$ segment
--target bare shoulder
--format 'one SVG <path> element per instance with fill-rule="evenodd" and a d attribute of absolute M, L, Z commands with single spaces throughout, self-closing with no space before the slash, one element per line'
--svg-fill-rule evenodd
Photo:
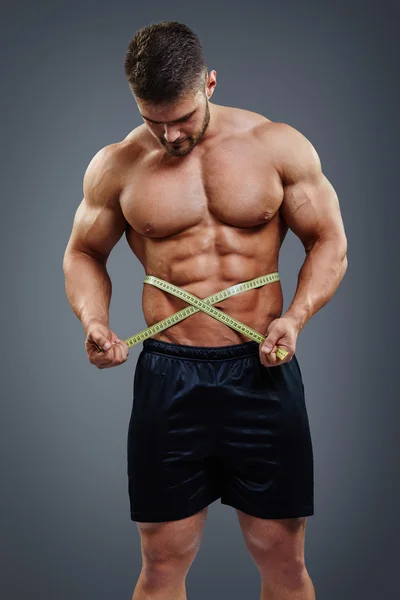
<path fill-rule="evenodd" d="M 104 199 L 109 203 L 115 202 L 118 198 L 124 186 L 124 182 L 125 176 L 128 170 L 137 159 L 144 148 L 145 140 L 141 126 L 132 131 L 121 141 L 107 145 L 98 150 L 89 163 L 85 172 L 83 181 L 84 195 L 89 201 L 103 203 Z"/>
<path fill-rule="evenodd" d="M 118 198 L 121 187 L 121 173 L 119 156 L 120 152 L 119 143 L 105 146 L 98 150 L 89 163 L 86 169 L 83 180 L 83 186 L 84 196 L 87 202 L 91 205 L 103 204 L 105 202 L 110 203 L 114 202 Z"/>
<path fill-rule="evenodd" d="M 239 133 L 242 132 L 249 132 L 256 128 L 260 127 L 267 126 L 271 121 L 259 113 L 245 109 L 234 107 L 217 105 L 222 114 L 226 124 L 228 125 L 228 130 L 230 133 L 235 132 Z"/>
<path fill-rule="evenodd" d="M 273 152 L 276 167 L 282 178 L 282 180 L 288 183 L 305 175 L 309 176 L 318 175 L 321 171 L 321 163 L 317 151 L 309 139 L 301 132 L 289 124 L 282 122 L 271 122 L 269 124 L 260 125 L 257 129 L 257 133 Z"/>
<path fill-rule="evenodd" d="M 223 107 L 226 119 L 229 120 L 230 124 L 235 126 L 238 132 L 244 132 L 250 134 L 260 141 L 264 145 L 266 149 L 271 150 L 278 166 L 287 167 L 294 163 L 300 164 L 302 159 L 311 162 L 318 163 L 319 159 L 316 151 L 312 144 L 303 133 L 287 123 L 272 120 L 259 113 L 245 109 L 228 107 Z"/>

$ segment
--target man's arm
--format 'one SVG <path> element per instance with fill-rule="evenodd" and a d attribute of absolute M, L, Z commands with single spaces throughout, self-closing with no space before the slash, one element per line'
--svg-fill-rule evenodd
<path fill-rule="evenodd" d="M 311 143 L 298 131 L 286 124 L 279 124 L 282 133 L 280 145 L 282 149 L 280 155 L 281 175 L 284 187 L 284 198 L 280 210 L 287 225 L 301 241 L 306 251 L 306 258 L 300 270 L 295 295 L 287 311 L 281 318 L 291 318 L 299 333 L 308 320 L 330 300 L 336 291 L 347 269 L 347 243 L 338 200 L 335 190 L 323 173 L 318 155 Z"/>
<path fill-rule="evenodd" d="M 86 333 L 90 324 L 94 322 L 101 323 L 108 327 L 109 311 L 112 289 L 111 279 L 106 269 L 106 262 L 111 251 L 123 234 L 126 226 L 126 221 L 122 213 L 119 202 L 120 187 L 118 173 L 115 167 L 115 151 L 112 145 L 101 149 L 93 158 L 87 168 L 83 182 L 84 197 L 76 212 L 71 235 L 64 256 L 63 265 L 66 294 L 74 312 L 81 322 Z"/>

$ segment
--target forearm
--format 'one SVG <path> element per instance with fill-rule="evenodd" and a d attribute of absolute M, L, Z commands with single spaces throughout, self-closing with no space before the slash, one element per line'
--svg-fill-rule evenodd
<path fill-rule="evenodd" d="M 112 291 L 112 285 L 110 277 L 104 264 L 98 260 L 87 254 L 78 252 L 71 252 L 65 254 L 63 265 L 65 280 L 65 288 L 68 300 L 74 312 L 81 322 L 86 333 L 89 326 L 93 321 L 100 322 L 108 327 L 109 323 L 109 309 Z"/>
<path fill-rule="evenodd" d="M 332 297 L 336 291 L 347 269 L 346 244 L 336 239 L 317 241 L 308 253 L 300 271 L 295 295 L 287 311 L 282 317 L 289 318 L 293 320 L 299 332 L 311 317 L 323 307 Z"/>

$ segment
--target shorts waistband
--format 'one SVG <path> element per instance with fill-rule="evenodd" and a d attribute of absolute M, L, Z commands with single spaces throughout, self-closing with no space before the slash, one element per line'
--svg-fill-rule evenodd
<path fill-rule="evenodd" d="M 150 338 L 143 341 L 143 351 L 148 352 L 154 352 L 163 354 L 174 357 L 191 358 L 202 360 L 226 359 L 231 358 L 254 355 L 259 353 L 259 344 L 252 340 L 248 342 L 225 346 L 197 346 L 176 344 Z"/>

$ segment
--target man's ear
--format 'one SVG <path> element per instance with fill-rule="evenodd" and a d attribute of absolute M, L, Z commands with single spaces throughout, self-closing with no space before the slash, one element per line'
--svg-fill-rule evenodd
<path fill-rule="evenodd" d="M 209 88 L 207 83 L 209 76 L 210 75 L 207 75 L 205 84 L 206 88 L 206 92 L 207 98 L 210 98 L 212 95 L 215 89 L 216 85 L 216 79 L 215 82 L 213 83 L 213 87 L 211 89 Z M 215 70 L 212 71 L 216 78 L 216 74 L 217 74 Z"/>

